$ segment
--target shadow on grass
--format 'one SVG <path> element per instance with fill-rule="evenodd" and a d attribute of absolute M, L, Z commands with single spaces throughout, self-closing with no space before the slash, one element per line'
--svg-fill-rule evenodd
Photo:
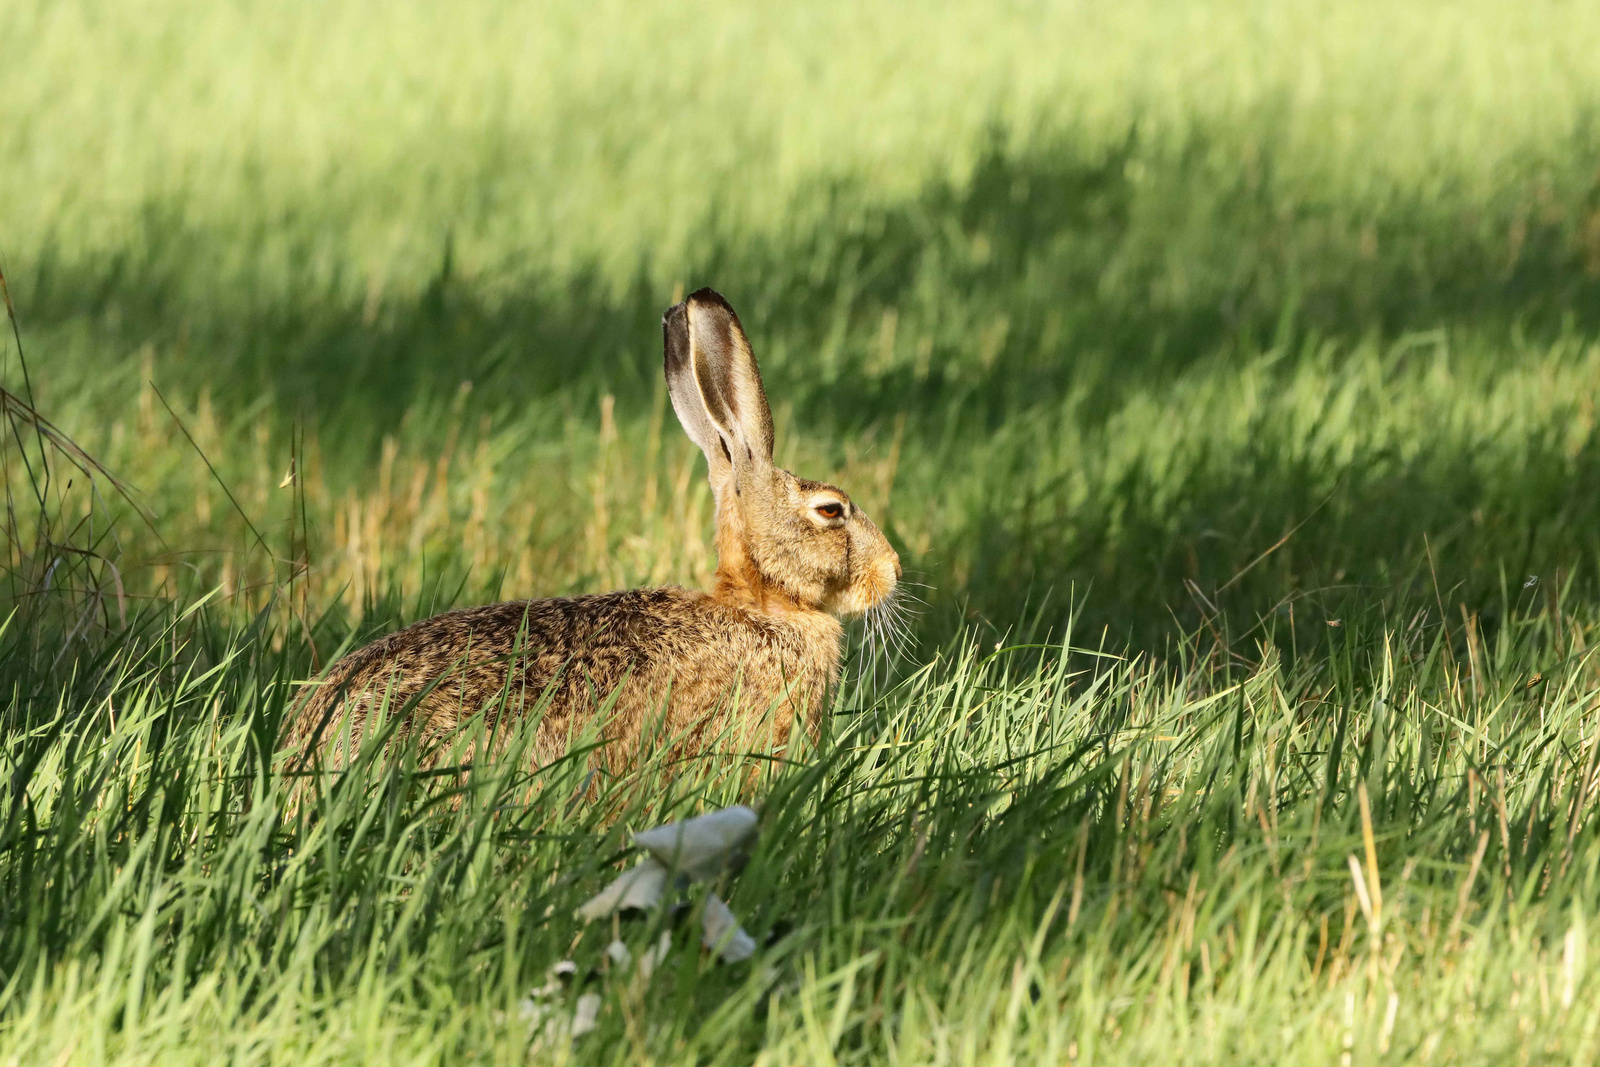
<path fill-rule="evenodd" d="M 1158 389 L 1204 359 L 1226 372 L 1277 346 L 1287 369 L 1324 338 L 1386 337 L 1445 325 L 1453 335 L 1558 339 L 1600 330 L 1600 191 L 1591 175 L 1552 185 L 1532 165 L 1486 204 L 1431 202 L 1401 191 L 1362 205 L 1294 198 L 1270 156 L 1220 133 L 1159 153 L 1132 136 L 1114 151 L 1088 152 L 1068 136 L 1021 148 L 992 142 L 965 184 L 934 183 L 910 200 L 881 206 L 851 181 L 812 190 L 781 239 L 710 235 L 696 262 L 650 265 L 620 288 L 591 271 L 556 278 L 531 272 L 520 289 L 491 298 L 456 273 L 447 240 L 432 284 L 416 299 L 366 302 L 280 284 L 220 292 L 205 279 L 216 237 L 185 228 L 176 209 L 152 207 L 137 241 L 92 267 L 44 259 L 20 286 L 28 329 L 80 340 L 92 359 L 153 343 L 164 377 L 208 382 L 219 400 L 241 406 L 266 395 L 311 424 L 349 463 L 371 462 L 381 438 L 419 405 L 446 403 L 463 379 L 475 383 L 471 404 L 498 410 L 552 395 L 580 408 L 611 392 L 623 417 L 644 413 L 657 386 L 658 318 L 671 296 L 651 276 L 722 287 L 741 310 L 765 360 L 770 389 L 820 433 L 842 437 L 903 414 L 908 446 L 961 463 L 964 450 L 1022 415 L 1074 399 L 1078 419 L 1091 425 L 1133 391 Z M 1600 454 L 1592 437 L 1576 449 L 1536 440 L 1501 458 L 1452 453 L 1449 439 L 1410 457 L 1360 456 L 1342 469 L 1306 469 L 1266 437 L 1243 453 L 1187 460 L 1177 475 L 1134 467 L 1086 503 L 1029 487 L 1026 454 L 985 475 L 988 493 L 969 507 L 932 561 L 933 581 L 975 613 L 1004 620 L 1043 588 L 1092 587 L 1105 624 L 1142 642 L 1220 611 L 1251 621 L 1291 597 L 1314 597 L 1329 617 L 1341 610 L 1333 590 L 1415 586 L 1421 575 L 1470 586 L 1462 598 L 1486 597 L 1502 576 L 1580 568 L 1586 583 L 1600 516 Z M 1463 358 L 1500 362 L 1533 346 L 1485 343 Z M 1232 586 L 1234 576 L 1302 519 L 1298 534 Z M 314 259 L 315 232 L 305 231 L 305 259 Z"/>
<path fill-rule="evenodd" d="M 1296 336 L 1388 335 L 1437 326 L 1546 335 L 1600 328 L 1600 182 L 1588 175 L 1557 201 L 1542 170 L 1509 177 L 1490 205 L 1432 202 L 1401 190 L 1366 205 L 1314 202 L 1274 181 L 1271 155 L 1235 160 L 1236 140 L 1198 134 L 1176 152 L 1142 148 L 1136 136 L 1109 152 L 1090 152 L 1068 137 L 1018 149 L 993 139 L 966 183 L 935 182 L 911 200 L 879 206 L 852 180 L 818 187 L 796 200 L 796 226 L 774 228 L 783 238 L 720 234 L 708 223 L 705 253 L 691 262 L 651 264 L 620 288 L 591 269 L 557 277 L 508 265 L 525 282 L 492 298 L 457 274 L 448 237 L 431 284 L 416 298 L 371 304 L 273 278 L 256 291 L 220 291 L 208 273 L 219 237 L 185 225 L 178 205 L 152 205 L 133 241 L 93 263 L 66 263 L 47 254 L 21 286 L 30 328 L 84 323 L 122 353 L 150 340 L 192 376 L 210 374 L 214 389 L 253 398 L 261 387 L 314 404 L 315 415 L 332 423 L 346 404 L 369 424 L 395 419 L 414 400 L 470 378 L 500 401 L 590 388 L 643 403 L 655 388 L 659 317 L 672 295 L 650 277 L 721 286 L 741 310 L 784 394 L 849 425 L 903 410 L 942 410 L 957 398 L 1003 420 L 1021 406 L 1050 401 L 1086 375 L 1107 390 L 1160 378 L 1219 351 L 1249 355 Z M 316 235 L 300 221 L 303 274 L 315 277 Z M 295 236 L 295 218 L 260 219 L 261 232 Z M 883 314 L 892 308 L 897 326 L 886 355 Z M 1594 155 L 1574 144 L 1574 162 Z"/>
<path fill-rule="evenodd" d="M 1284 652 L 1319 647 L 1326 628 L 1385 619 L 1401 627 L 1415 610 L 1453 626 L 1479 615 L 1474 625 L 1490 637 L 1508 602 L 1535 608 L 1560 589 L 1576 599 L 1594 597 L 1600 546 L 1600 441 L 1591 436 L 1577 453 L 1534 439 L 1499 465 L 1445 443 L 1403 460 L 1380 449 L 1356 457 L 1343 468 L 1311 468 L 1275 451 L 1276 437 L 1218 464 L 1197 463 L 1176 475 L 1138 466 L 1088 501 L 1069 502 L 1064 495 L 995 499 L 948 538 L 972 561 L 965 587 L 968 617 L 993 620 L 1001 630 L 1046 588 L 1056 591 L 1053 618 L 1064 618 L 1073 592 L 1084 601 L 1078 617 L 1084 631 L 1109 627 L 1111 644 L 1160 649 L 1172 635 L 1206 633 L 1235 648 L 1275 640 Z"/>

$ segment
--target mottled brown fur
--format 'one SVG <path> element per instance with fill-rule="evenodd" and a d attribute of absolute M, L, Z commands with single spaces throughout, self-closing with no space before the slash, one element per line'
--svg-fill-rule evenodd
<path fill-rule="evenodd" d="M 734 751 L 781 749 L 796 718 L 814 738 L 824 694 L 838 677 L 843 629 L 835 616 L 863 611 L 891 592 L 900 573 L 898 558 L 875 526 L 835 487 L 798 478 L 771 465 L 772 425 L 756 362 L 735 315 L 719 295 L 704 289 L 669 311 L 664 321 L 666 372 L 673 403 L 686 430 L 706 454 L 716 500 L 718 569 L 712 593 L 669 588 L 506 603 L 450 612 L 404 628 L 339 660 L 297 709 L 285 746 L 301 753 L 320 752 L 325 766 L 341 766 L 381 705 L 404 715 L 396 738 L 439 741 L 484 709 L 487 726 L 503 739 L 509 719 L 545 704 L 529 758 L 543 764 L 561 756 L 574 736 L 593 724 L 603 742 L 595 763 L 622 775 L 647 751 L 666 746 L 691 754 L 715 745 Z M 612 695 L 615 703 L 601 722 L 590 721 Z"/>

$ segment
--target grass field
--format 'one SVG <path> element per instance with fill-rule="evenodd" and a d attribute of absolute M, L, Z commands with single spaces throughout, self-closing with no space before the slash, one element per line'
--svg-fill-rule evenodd
<path fill-rule="evenodd" d="M 0 8 L 0 259 L 20 329 L 0 381 L 122 481 L 75 466 L 18 404 L 7 407 L 7 602 L 0 637 L 0 1062 L 606 1060 L 820 1062 L 1592 1062 L 1600 1045 L 1588 931 L 1600 906 L 1600 571 L 1600 14 L 1564 3 L 948 4 L 917 14 L 817 2 L 766 15 L 743 5 L 182 4 L 19 1 Z M 627 831 L 734 800 L 720 766 L 646 767 L 642 787 L 574 805 L 581 768 L 498 765 L 455 785 L 372 759 L 307 808 L 292 811 L 274 740 L 293 686 L 350 644 L 452 604 L 664 582 L 704 584 L 714 566 L 704 464 L 676 426 L 660 380 L 660 311 L 700 284 L 723 290 L 750 328 L 775 406 L 780 463 L 842 485 L 881 523 L 928 602 L 891 662 L 859 640 L 821 749 L 776 772 L 761 800 L 762 844 L 726 895 L 763 948 L 749 964 L 715 965 L 685 931 L 649 981 L 605 956 L 612 929 L 581 929 L 570 912 L 616 872 Z M 523 1004 L 564 957 L 589 978 L 547 999 L 562 1018 L 585 991 L 602 994 L 598 1029 L 575 1043 L 529 1022 Z M 615 931 L 639 955 L 662 931 L 647 922 Z"/>

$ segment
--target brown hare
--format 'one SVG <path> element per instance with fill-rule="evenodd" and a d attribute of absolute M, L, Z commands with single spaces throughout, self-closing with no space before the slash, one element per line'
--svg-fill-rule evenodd
<path fill-rule="evenodd" d="M 439 743 L 481 710 L 493 735 L 503 737 L 514 716 L 543 707 L 529 756 L 543 764 L 559 757 L 586 727 L 601 742 L 595 762 L 609 774 L 625 774 L 647 752 L 669 746 L 681 754 L 782 748 L 796 719 L 814 740 L 825 695 L 839 677 L 843 635 L 839 617 L 861 613 L 891 596 L 902 573 L 899 558 L 882 533 L 840 488 L 798 477 L 773 465 L 774 426 L 756 360 L 736 313 L 718 293 L 704 288 L 668 310 L 663 319 L 666 380 L 674 409 L 689 438 L 705 453 L 714 496 L 718 565 L 711 593 L 670 587 L 497 604 L 448 612 L 401 629 L 340 659 L 300 702 L 286 736 L 286 746 L 331 768 L 344 763 L 378 709 L 402 717 L 396 737 Z"/>

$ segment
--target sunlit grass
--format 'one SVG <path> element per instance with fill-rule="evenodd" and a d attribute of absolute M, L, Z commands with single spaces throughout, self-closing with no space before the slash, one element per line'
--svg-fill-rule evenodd
<path fill-rule="evenodd" d="M 1566 179 L 1590 180 L 1566 152 L 1571 137 L 1585 133 L 1600 81 L 1591 59 L 1600 22 L 1589 8 L 1560 3 L 1282 4 L 948 4 L 907 19 L 903 12 L 820 1 L 774 11 L 715 1 L 689 20 L 670 6 L 394 3 L 378 18 L 358 4 L 231 5 L 197 13 L 166 1 L 8 3 L 0 39 L 0 75 L 9 119 L 0 131 L 0 198 L 7 206 L 9 257 L 79 265 L 115 250 L 137 262 L 141 234 L 188 226 L 217 237 L 202 253 L 219 274 L 189 273 L 184 281 L 247 305 L 263 296 L 234 289 L 241 273 L 278 297 L 332 285 L 358 297 L 415 294 L 428 284 L 446 233 L 454 234 L 458 269 L 489 286 L 510 284 L 506 267 L 550 262 L 562 272 L 599 260 L 610 279 L 625 283 L 643 262 L 660 285 L 714 240 L 783 237 L 797 194 L 834 177 L 865 176 L 880 199 L 914 195 L 927 180 L 965 177 L 981 152 L 980 135 L 995 122 L 1026 140 L 1073 127 L 1099 152 L 1120 144 L 1135 121 L 1156 152 L 1198 131 L 1238 130 L 1206 163 L 1225 176 L 1251 170 L 1282 200 L 1372 223 L 1398 195 L 1469 206 L 1533 178 L 1552 183 L 1543 195 L 1525 185 L 1527 213 L 1561 204 Z"/>
<path fill-rule="evenodd" d="M 1600 216 L 1595 165 L 1600 20 L 1564 3 L 951 5 L 918 14 L 815 2 L 785 8 L 459 5 L 11 3 L 0 9 L 0 252 L 31 374 L 8 341 L 0 697 L 0 1062 L 431 1061 L 653 1058 L 665 1062 L 1589 1062 L 1600 1038 L 1588 933 L 1600 898 L 1596 531 L 1600 529 Z M 665 583 L 706 586 L 713 568 L 710 489 L 660 384 L 660 311 L 698 284 L 724 290 L 752 334 L 775 409 L 780 464 L 842 486 L 889 534 L 924 605 L 894 663 L 860 631 L 820 749 L 775 767 L 759 792 L 761 843 L 744 871 L 719 888 L 763 947 L 749 964 L 716 965 L 684 926 L 651 980 L 606 961 L 613 935 L 640 957 L 670 919 L 582 929 L 571 910 L 618 872 L 627 831 L 747 798 L 727 761 L 651 765 L 592 796 L 581 754 L 546 769 L 511 760 L 458 780 L 380 754 L 314 784 L 275 743 L 295 687 L 357 641 L 454 604 Z M 564 958 L 584 982 L 549 1001 L 564 1019 L 582 990 L 602 994 L 599 1028 L 575 1045 L 525 1017 L 524 1003 Z M 13 400 L 30 402 L 104 466 L 74 465 Z"/>
<path fill-rule="evenodd" d="M 519 1006 L 560 958 L 578 962 L 580 981 L 553 1003 L 568 1012 L 580 990 L 602 994 L 601 1027 L 574 1046 L 582 1059 L 629 1055 L 807 1062 L 836 1055 L 934 1063 L 954 1058 L 1206 1062 L 1412 1055 L 1473 1062 L 1526 1050 L 1582 1059 L 1594 1040 L 1589 935 L 1600 853 L 1591 812 L 1595 775 L 1593 621 L 1557 602 L 1514 619 L 1492 646 L 1426 625 L 1328 634 L 1319 668 L 1234 670 L 1217 661 L 1165 668 L 1058 647 L 994 649 L 954 643 L 898 687 L 840 712 L 818 759 L 782 770 L 762 801 L 762 837 L 750 864 L 723 890 L 763 948 L 749 964 L 717 965 L 685 930 L 649 981 L 605 961 L 605 944 L 618 935 L 638 954 L 661 934 L 658 924 L 581 927 L 571 911 L 606 881 L 624 830 L 730 802 L 740 781 L 710 764 L 644 767 L 642 783 L 590 803 L 550 802 L 584 793 L 582 760 L 535 769 L 513 760 L 451 786 L 373 753 L 303 811 L 285 817 L 286 766 L 269 748 L 302 647 L 274 654 L 269 634 L 214 632 L 209 609 L 150 625 L 72 681 L 55 704 L 48 681 L 11 657 L 7 684 L 39 697 L 10 705 L 5 758 L 14 784 L 4 816 L 6 1017 L 0 1047 L 22 1060 L 247 1057 L 353 1060 L 566 1054 L 570 1043 L 526 1022 Z M 215 666 L 204 665 L 170 648 L 214 648 Z"/>

